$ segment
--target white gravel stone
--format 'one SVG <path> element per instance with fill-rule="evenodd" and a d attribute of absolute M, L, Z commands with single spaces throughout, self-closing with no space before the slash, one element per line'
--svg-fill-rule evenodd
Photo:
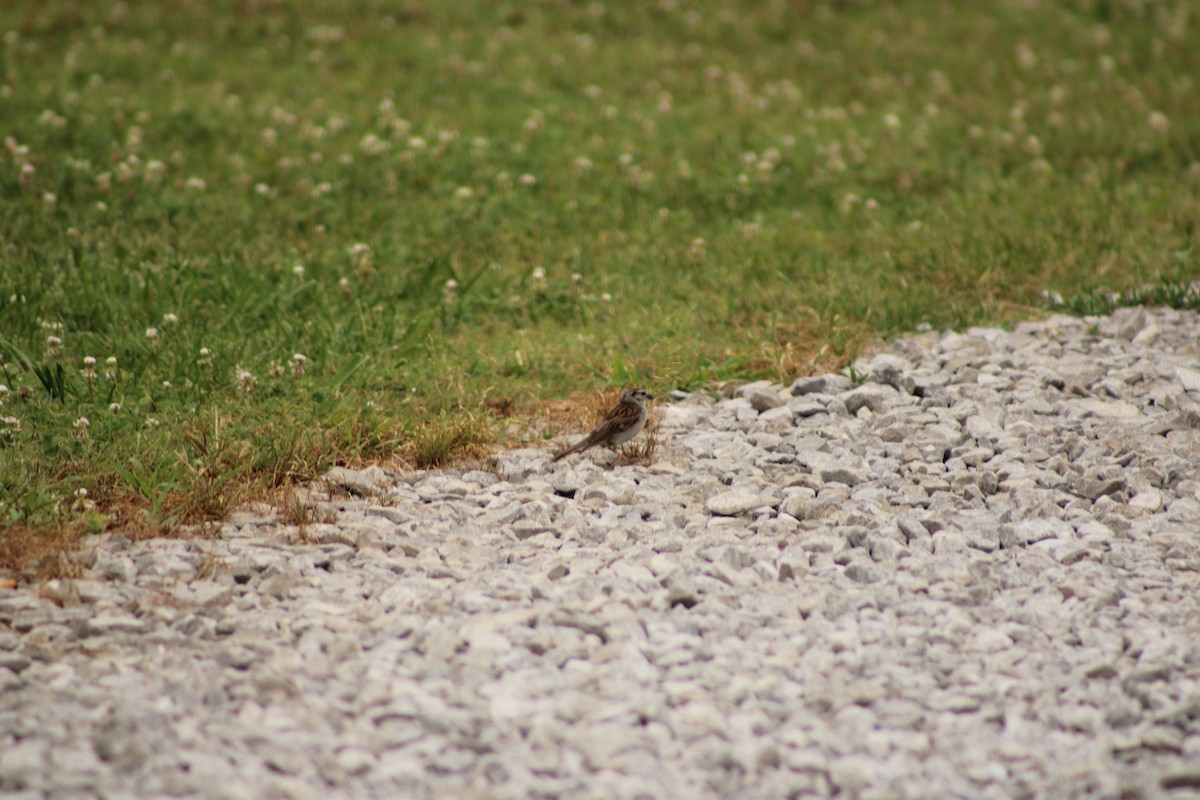
<path fill-rule="evenodd" d="M 766 505 L 763 498 L 759 494 L 743 491 L 730 491 L 713 496 L 706 501 L 705 506 L 711 514 L 722 516 L 735 516 Z"/>

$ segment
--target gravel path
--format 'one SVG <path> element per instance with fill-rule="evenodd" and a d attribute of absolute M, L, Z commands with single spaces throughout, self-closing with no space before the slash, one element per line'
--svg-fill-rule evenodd
<path fill-rule="evenodd" d="M 403 476 L 338 470 L 309 496 L 323 520 L 299 530 L 266 511 L 235 514 L 216 538 L 138 542 L 110 535 L 87 550 L 85 579 L 0 592 L 0 796 L 6 797 L 437 798 L 965 797 L 1179 797 L 1200 794 L 1200 318 L 1191 312 L 1127 309 L 1105 318 L 1057 318 L 1015 329 L 916 335 L 856 365 L 870 380 L 856 388 L 837 375 L 802 380 L 787 389 L 761 384 L 719 402 L 697 396 L 663 404 L 659 454 L 651 467 L 618 463 L 602 450 L 550 465 L 547 449 L 503 453 L 497 472 L 449 471 Z"/>

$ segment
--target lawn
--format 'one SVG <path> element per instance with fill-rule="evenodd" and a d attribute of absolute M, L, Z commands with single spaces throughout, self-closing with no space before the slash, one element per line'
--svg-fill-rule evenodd
<path fill-rule="evenodd" d="M 226 514 L 233 503 L 310 478 L 334 463 L 437 465 L 515 438 L 562 432 L 549 408 L 636 383 L 657 391 L 841 368 L 867 344 L 916 328 L 998 324 L 1047 312 L 1049 295 L 1080 311 L 1104 309 L 1110 292 L 1143 291 L 1195 304 L 1178 288 L 1200 277 L 1200 49 L 1195 46 L 1200 17 L 1192 3 L 1097 0 L 997 2 L 652 3 L 186 0 L 105 4 L 49 1 L 0 4 L 0 403 L 0 565 L 16 566 L 35 544 L 114 528 L 150 534 Z"/>

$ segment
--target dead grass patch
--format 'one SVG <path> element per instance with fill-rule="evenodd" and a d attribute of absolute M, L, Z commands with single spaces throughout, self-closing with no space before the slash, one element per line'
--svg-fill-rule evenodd
<path fill-rule="evenodd" d="M 0 534 L 0 570 L 11 576 L 8 580 L 20 582 L 41 581 L 52 579 L 75 578 L 82 574 L 82 566 L 73 555 L 85 534 L 82 524 L 31 527 L 19 524 L 10 527 Z"/>

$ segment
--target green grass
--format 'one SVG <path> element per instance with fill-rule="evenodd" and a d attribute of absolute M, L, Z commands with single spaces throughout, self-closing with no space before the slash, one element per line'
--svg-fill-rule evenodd
<path fill-rule="evenodd" d="M 865 342 L 916 327 L 1002 323 L 1044 310 L 1043 291 L 1078 299 L 1195 281 L 1200 210 L 1200 58 L 1191 3 L 1102 0 L 983 2 L 948 11 L 945 3 L 659 3 L 207 2 L 45 3 L 0 5 L 0 128 L 0 349 L 5 387 L 0 428 L 0 525 L 14 528 L 133 526 L 155 531 L 220 515 L 248 491 L 289 485 L 332 464 L 394 459 L 435 465 L 477 449 L 548 402 L 606 387 L 639 384 L 658 390 L 840 366 Z"/>

